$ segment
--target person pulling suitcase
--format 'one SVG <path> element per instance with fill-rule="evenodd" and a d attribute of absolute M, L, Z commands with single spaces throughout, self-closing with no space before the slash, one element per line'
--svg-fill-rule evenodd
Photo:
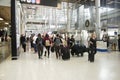
<path fill-rule="evenodd" d="M 96 37 L 95 33 L 92 33 L 91 37 L 89 41 L 89 46 L 88 57 L 88 61 L 93 62 L 94 62 L 94 57 L 97 51 L 96 48 L 97 46 L 96 41 Z"/>

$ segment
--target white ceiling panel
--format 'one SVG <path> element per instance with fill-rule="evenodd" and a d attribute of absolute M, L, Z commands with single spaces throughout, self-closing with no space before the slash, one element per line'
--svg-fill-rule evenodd
<path fill-rule="evenodd" d="M 10 1 L 12 0 L 0 0 L 0 6 L 10 6 Z"/>

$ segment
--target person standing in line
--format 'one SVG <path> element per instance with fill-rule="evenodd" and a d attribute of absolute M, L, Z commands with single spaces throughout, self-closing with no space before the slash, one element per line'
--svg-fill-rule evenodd
<path fill-rule="evenodd" d="M 118 35 L 118 49 L 120 53 L 120 35 Z"/>
<path fill-rule="evenodd" d="M 88 57 L 88 61 L 93 62 L 94 62 L 94 57 L 97 51 L 96 49 L 97 47 L 96 40 L 97 42 L 95 33 L 92 33 L 91 37 L 89 41 L 89 46 Z"/>
<path fill-rule="evenodd" d="M 20 37 L 20 45 L 21 43 L 23 50 L 24 48 L 24 52 L 26 52 L 26 37 L 22 34 Z"/>
<path fill-rule="evenodd" d="M 47 51 L 47 52 L 45 51 L 45 55 L 43 56 L 46 56 L 46 53 L 48 52 L 48 57 L 49 59 L 50 51 L 51 41 L 48 34 L 46 34 L 44 38 L 44 44 Z"/>
<path fill-rule="evenodd" d="M 30 39 L 30 43 L 31 49 L 32 51 L 34 47 L 33 44 L 33 36 L 35 35 L 31 34 Z"/>
<path fill-rule="evenodd" d="M 70 48 L 75 44 L 75 39 L 73 34 L 70 39 L 70 44 L 69 42 Z"/>
<path fill-rule="evenodd" d="M 110 37 L 108 35 L 106 40 L 107 46 L 108 51 L 110 47 Z"/>
<path fill-rule="evenodd" d="M 70 37 L 67 37 L 66 42 L 67 40 L 67 45 L 70 49 Z"/>
<path fill-rule="evenodd" d="M 37 49 L 38 51 L 38 55 L 39 59 L 42 59 L 43 49 L 43 40 L 40 33 L 39 33 L 37 38 L 36 41 Z"/>

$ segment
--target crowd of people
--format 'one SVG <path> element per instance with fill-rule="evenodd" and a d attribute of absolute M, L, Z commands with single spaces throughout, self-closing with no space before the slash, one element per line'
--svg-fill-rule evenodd
<path fill-rule="evenodd" d="M 2 30 L 1 28 L 0 33 L 0 42 L 8 41 L 8 35 L 7 30 Z"/>
<path fill-rule="evenodd" d="M 62 59 L 70 59 L 70 55 L 74 56 L 73 53 L 75 52 L 71 52 L 73 47 L 73 46 L 77 45 L 75 43 L 75 39 L 73 34 L 71 37 L 68 37 L 64 36 L 64 38 L 60 35 L 62 34 L 56 34 L 55 36 L 51 36 L 47 34 L 43 35 L 39 33 L 38 35 L 32 34 L 31 35 L 29 38 L 26 38 L 25 35 L 22 34 L 20 38 L 20 41 L 23 49 L 25 53 L 26 51 L 26 43 L 29 42 L 30 42 L 31 49 L 35 50 L 34 51 L 34 53 L 38 53 L 38 58 L 40 59 L 44 58 L 42 57 L 44 52 L 44 56 L 47 56 L 48 58 L 50 57 L 50 53 L 53 52 L 55 52 L 56 56 L 56 59 L 60 59 L 62 56 Z M 94 62 L 94 56 L 96 53 L 96 37 L 94 33 L 93 33 L 91 37 L 88 42 L 89 44 L 89 48 L 86 48 L 86 50 L 88 53 L 88 61 L 93 62 Z M 45 53 L 44 51 L 45 48 Z M 79 48 L 78 50 L 80 50 Z"/>

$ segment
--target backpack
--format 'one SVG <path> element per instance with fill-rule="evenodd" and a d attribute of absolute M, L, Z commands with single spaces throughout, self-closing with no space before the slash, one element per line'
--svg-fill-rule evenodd
<path fill-rule="evenodd" d="M 45 40 L 45 46 L 50 46 L 50 41 L 49 40 Z"/>
<path fill-rule="evenodd" d="M 62 42 L 60 38 L 55 38 L 54 42 L 56 46 L 59 46 Z"/>
<path fill-rule="evenodd" d="M 36 40 L 36 44 L 42 46 L 43 44 L 42 45 L 43 41 L 41 38 L 37 38 Z"/>

